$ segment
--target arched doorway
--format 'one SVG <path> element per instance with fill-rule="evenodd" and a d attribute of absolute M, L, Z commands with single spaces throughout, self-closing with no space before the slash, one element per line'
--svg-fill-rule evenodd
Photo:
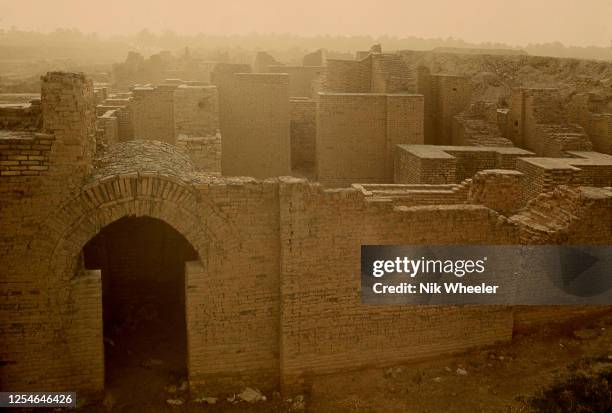
<path fill-rule="evenodd" d="M 105 369 L 105 386 L 107 393 L 130 391 L 136 386 L 150 389 L 150 394 L 139 392 L 144 399 L 164 397 L 164 388 L 171 386 L 179 387 L 187 378 L 187 336 L 185 306 L 185 262 L 198 260 L 198 254 L 190 243 L 174 228 L 161 220 L 145 216 L 138 217 L 128 216 L 119 219 L 107 225 L 94 237 L 86 243 L 83 250 L 85 269 L 100 269 L 102 281 L 102 303 Z M 126 399 L 120 395 L 115 395 L 120 399 Z"/>

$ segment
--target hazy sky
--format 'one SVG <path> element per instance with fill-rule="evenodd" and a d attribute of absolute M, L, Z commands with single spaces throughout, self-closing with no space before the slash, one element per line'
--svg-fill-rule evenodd
<path fill-rule="evenodd" d="M 0 27 L 49 31 L 59 27 L 77 28 L 85 32 L 96 32 L 108 34 L 135 32 L 145 27 L 155 31 L 170 29 L 180 33 L 241 34 L 252 32 L 269 33 L 293 33 L 303 35 L 326 34 L 353 34 L 431 37 L 455 37 L 474 42 L 488 41 L 522 45 L 532 42 L 549 42 L 557 40 L 569 45 L 591 45 L 608 46 L 612 40 L 612 0 L 346 0 L 94 0 L 0 0 Z"/>

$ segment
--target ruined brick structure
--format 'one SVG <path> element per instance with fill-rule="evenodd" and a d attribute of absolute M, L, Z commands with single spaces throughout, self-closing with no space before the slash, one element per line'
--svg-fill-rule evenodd
<path fill-rule="evenodd" d="M 564 156 L 566 151 L 588 151 L 592 149 L 592 144 L 584 130 L 579 124 L 569 123 L 566 108 L 560 96 L 559 90 L 554 88 L 540 89 L 517 88 L 512 92 L 509 117 L 508 136 L 516 145 L 532 151 L 541 156 L 550 156 L 555 157 Z"/>
<path fill-rule="evenodd" d="M 429 69 L 425 67 L 418 67 L 417 72 L 417 93 L 422 94 L 425 100 L 424 116 L 425 144 L 448 145 L 452 144 L 453 122 L 455 116 L 469 107 L 471 90 L 468 78 L 463 76 L 442 74 L 431 74 Z"/>
<path fill-rule="evenodd" d="M 488 146 L 492 147 L 507 146 L 513 146 L 512 142 L 503 136 L 499 126 L 499 113 L 495 105 L 487 102 L 476 102 L 466 110 L 454 116 L 452 130 L 452 144 L 460 146 Z"/>
<path fill-rule="evenodd" d="M 354 61 L 350 60 L 328 59 L 323 81 L 323 90 L 330 92 L 347 93 L 417 93 L 416 73 L 408 67 L 400 55 L 387 53 L 369 53 L 364 58 Z"/>
<path fill-rule="evenodd" d="M 289 389 L 306 385 L 310 376 L 351 368 L 397 363 L 509 340 L 514 329 L 572 315 L 583 310 L 572 308 L 554 311 L 496 306 L 363 306 L 360 301 L 360 245 L 365 244 L 467 244 L 564 243 L 609 244 L 612 239 L 612 194 L 609 155 L 573 151 L 564 161 L 588 188 L 566 180 L 569 186 L 553 187 L 546 176 L 535 184 L 548 193 L 530 193 L 523 180 L 534 172 L 521 164 L 547 169 L 544 161 L 519 148 L 400 146 L 393 164 L 395 143 L 423 143 L 423 96 L 406 93 L 325 92 L 318 95 L 317 168 L 328 171 L 332 155 L 347 155 L 360 166 L 356 171 L 340 156 L 334 179 L 375 181 L 395 175 L 398 184 L 366 184 L 330 189 L 303 179 L 278 176 L 290 173 L 290 106 L 287 74 L 237 74 L 230 69 L 217 77 L 221 135 L 221 176 L 200 171 L 197 160 L 180 148 L 198 146 L 193 137 L 170 135 L 170 128 L 186 128 L 209 134 L 208 123 L 178 122 L 172 105 L 173 121 L 148 139 L 97 143 L 93 84 L 81 74 L 52 72 L 42 82 L 42 127 L 36 131 L 8 130 L 0 131 L 0 288 L 4 301 L 0 312 L 2 385 L 19 390 L 69 390 L 98 397 L 104 389 L 104 301 L 130 302 L 124 288 L 104 288 L 104 280 L 115 271 L 126 285 L 147 282 L 119 264 L 110 265 L 99 251 L 136 251 L 128 236 L 142 226 L 142 247 L 154 248 L 159 241 L 147 231 L 154 227 L 181 246 L 169 259 L 182 265 L 176 276 L 183 282 L 168 302 L 184 307 L 187 376 L 192 389 L 205 385 L 208 392 L 248 385 Z M 212 89 L 178 89 L 188 103 L 213 104 Z M 313 106 L 297 109 L 301 102 L 293 101 L 294 113 L 312 116 Z M 135 134 L 150 127 L 144 119 L 135 122 Z M 503 199 L 506 190 L 522 202 Z M 302 151 L 302 160 L 309 160 L 313 151 Z M 389 77 L 385 85 L 403 84 Z M 254 175 L 261 180 L 227 175 Z M 305 137 L 313 132 L 298 128 Z"/>

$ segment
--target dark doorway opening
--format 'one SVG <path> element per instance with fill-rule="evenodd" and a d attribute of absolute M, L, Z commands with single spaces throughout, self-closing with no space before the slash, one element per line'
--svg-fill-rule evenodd
<path fill-rule="evenodd" d="M 101 230 L 84 248 L 85 268 L 102 270 L 104 347 L 105 353 L 105 386 L 107 391 L 123 393 L 132 389 L 150 389 L 151 394 L 144 393 L 143 397 L 156 399 L 164 396 L 164 388 L 174 385 L 179 386 L 187 378 L 187 349 L 185 311 L 185 261 L 197 260 L 197 253 L 188 241 L 171 226 L 160 220 L 147 217 L 125 217 L 114 222 Z M 133 399 L 134 403 L 143 403 Z"/>

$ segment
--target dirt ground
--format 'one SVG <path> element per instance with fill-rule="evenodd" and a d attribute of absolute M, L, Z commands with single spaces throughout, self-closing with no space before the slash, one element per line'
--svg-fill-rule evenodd
<path fill-rule="evenodd" d="M 193 400 L 206 395 L 188 395 L 180 389 L 183 378 L 171 361 L 154 362 L 139 360 L 137 365 L 126 366 L 116 371 L 112 384 L 108 386 L 106 399 L 98 404 L 83 406 L 75 411 L 80 413 L 133 412 L 168 412 L 179 413 L 204 412 L 225 413 L 304 412 L 327 413 L 383 413 L 491 412 L 510 413 L 541 411 L 531 409 L 529 401 L 554 385 L 566 381 L 585 360 L 598 359 L 608 371 L 612 371 L 612 312 L 599 317 L 560 327 L 548 327 L 531 333 L 517 335 L 512 342 L 438 359 L 381 368 L 373 368 L 315 378 L 310 391 L 296 399 L 284 399 L 277 393 L 265 394 L 267 400 L 253 403 L 228 401 L 222 397 L 213 405 Z M 181 400 L 181 405 L 169 405 L 167 400 Z"/>

